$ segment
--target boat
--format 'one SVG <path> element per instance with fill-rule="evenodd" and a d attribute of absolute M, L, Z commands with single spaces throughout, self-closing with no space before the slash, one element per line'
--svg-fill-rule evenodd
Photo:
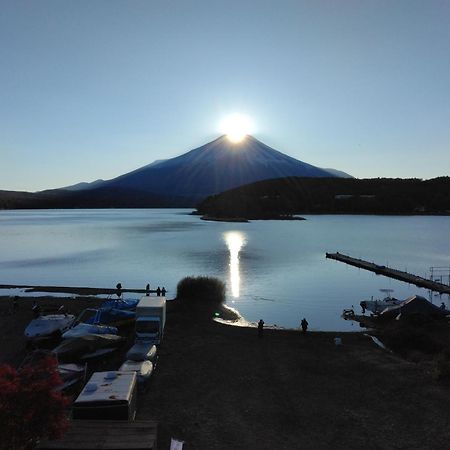
<path fill-rule="evenodd" d="M 152 361 L 155 359 L 157 352 L 157 347 L 153 343 L 143 342 L 136 342 L 129 350 L 126 355 L 127 360 L 138 361 L 142 361 L 147 360 Z"/>
<path fill-rule="evenodd" d="M 107 300 L 101 304 L 100 309 L 109 309 L 111 308 L 123 310 L 135 310 L 138 303 L 140 299 L 111 299 Z"/>
<path fill-rule="evenodd" d="M 118 330 L 116 326 L 102 325 L 100 322 L 100 310 L 98 309 L 86 308 L 88 309 L 83 310 L 76 320 L 71 328 L 62 334 L 62 338 L 65 339 L 78 337 L 93 334 L 111 334 L 115 335 L 118 334 Z"/>
<path fill-rule="evenodd" d="M 86 323 L 90 323 L 95 324 L 121 326 L 129 324 L 135 321 L 135 311 L 130 310 L 126 309 L 117 309 L 112 307 L 104 308 L 103 307 L 98 310 L 98 314 L 86 320 Z"/>
<path fill-rule="evenodd" d="M 88 308 L 81 313 L 77 321 L 91 324 L 108 325 L 119 326 L 132 323 L 135 319 L 135 311 L 128 308 L 131 308 L 130 304 L 124 305 L 120 302 L 115 301 L 108 301 L 107 305 L 103 304 L 98 309 Z M 114 307 L 117 303 L 118 308 Z"/>
<path fill-rule="evenodd" d="M 64 391 L 78 383 L 85 380 L 87 367 L 86 364 L 64 363 L 60 363 L 58 366 L 58 372 L 63 382 L 63 384 L 57 389 L 63 391 Z"/>
<path fill-rule="evenodd" d="M 401 300 L 391 297 L 392 289 L 380 289 L 380 291 L 387 295 L 382 299 L 373 299 L 373 297 L 369 300 L 364 300 L 359 303 L 362 309 L 363 315 L 366 309 L 370 311 L 375 314 L 381 313 L 383 311 L 387 308 L 395 307 L 401 303 Z"/>
<path fill-rule="evenodd" d="M 83 323 L 79 323 L 72 328 L 63 333 L 62 336 L 63 339 L 67 339 L 81 337 L 91 335 L 117 335 L 118 331 L 117 327 L 112 326 L 108 326 L 96 324 Z"/>
<path fill-rule="evenodd" d="M 95 353 L 99 350 L 108 349 L 113 349 L 121 344 L 124 340 L 124 338 L 116 335 L 106 334 L 101 335 L 99 334 L 88 334 L 90 335 L 81 336 L 63 340 L 60 345 L 53 349 L 52 353 L 60 361 L 72 362 L 78 360 L 84 359 L 88 355 Z"/>
<path fill-rule="evenodd" d="M 59 337 L 67 330 L 71 327 L 75 320 L 75 316 L 70 314 L 50 314 L 41 316 L 32 320 L 26 328 L 24 333 L 27 339 L 47 338 L 52 337 Z"/>
<path fill-rule="evenodd" d="M 149 381 L 151 376 L 153 372 L 154 367 L 152 362 L 147 360 L 141 361 L 134 361 L 128 360 L 123 363 L 119 369 L 119 372 L 135 372 L 137 376 L 137 380 L 139 384 L 144 385 Z"/>

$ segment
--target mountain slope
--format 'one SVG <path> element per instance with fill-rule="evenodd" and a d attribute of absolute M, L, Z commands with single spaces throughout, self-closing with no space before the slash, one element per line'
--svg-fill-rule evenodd
<path fill-rule="evenodd" d="M 183 196 L 195 199 L 201 199 L 213 194 L 239 186 L 261 180 L 290 176 L 313 177 L 336 177 L 336 174 L 295 159 L 269 147 L 251 136 L 247 136 L 245 140 L 240 143 L 233 143 L 223 136 L 211 142 L 177 157 L 146 166 L 106 182 L 102 187 L 112 187 L 131 188 L 156 194 Z"/>

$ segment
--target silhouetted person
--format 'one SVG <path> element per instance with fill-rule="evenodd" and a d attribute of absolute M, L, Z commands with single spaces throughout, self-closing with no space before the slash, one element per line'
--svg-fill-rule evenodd
<path fill-rule="evenodd" d="M 441 310 L 445 310 L 446 308 L 445 304 L 443 301 L 440 306 L 440 307 Z"/>
<path fill-rule="evenodd" d="M 146 286 L 146 296 L 149 296 L 150 292 L 150 286 L 148 283 Z"/>
<path fill-rule="evenodd" d="M 164 286 L 161 291 L 161 295 L 165 297 L 166 293 L 166 290 Z"/>
<path fill-rule="evenodd" d="M 362 309 L 362 314 L 366 314 L 365 313 L 367 306 L 366 302 L 365 301 L 361 301 L 360 304 L 360 305 Z"/>
<path fill-rule="evenodd" d="M 304 317 L 301 322 L 301 326 L 303 334 L 305 334 L 307 331 L 308 325 L 309 325 L 306 319 Z"/>
<path fill-rule="evenodd" d="M 156 291 L 158 297 L 159 296 L 161 295 L 161 290 L 159 286 L 158 287 Z"/>
<path fill-rule="evenodd" d="M 116 295 L 120 298 L 122 294 L 122 287 L 121 283 L 117 283 L 116 288 Z"/>
<path fill-rule="evenodd" d="M 261 318 L 258 323 L 258 337 L 261 338 L 263 337 L 264 322 Z"/>

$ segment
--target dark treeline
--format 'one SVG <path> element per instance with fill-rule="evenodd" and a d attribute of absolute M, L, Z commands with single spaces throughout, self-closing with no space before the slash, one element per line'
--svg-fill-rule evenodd
<path fill-rule="evenodd" d="M 0 209 L 54 209 L 77 208 L 147 208 L 180 207 L 191 207 L 195 205 L 195 201 L 187 198 L 163 196 L 146 192 L 131 189 L 102 187 L 100 188 L 79 191 L 59 190 L 51 190 L 34 193 L 10 191 L 0 191 Z"/>
<path fill-rule="evenodd" d="M 440 177 L 425 181 L 418 179 L 392 179 L 382 178 L 372 179 L 310 178 L 288 177 L 257 182 L 209 197 L 197 206 L 199 213 L 210 217 L 225 218 L 240 217 L 250 219 L 279 218 L 288 218 L 296 214 L 450 214 L 450 177 Z"/>

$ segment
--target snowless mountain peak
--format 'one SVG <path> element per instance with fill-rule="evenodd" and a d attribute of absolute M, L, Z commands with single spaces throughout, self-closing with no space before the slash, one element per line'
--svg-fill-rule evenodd
<path fill-rule="evenodd" d="M 159 194 L 202 199 L 210 195 L 219 193 L 232 188 L 257 181 L 268 179 L 292 176 L 311 177 L 335 177 L 340 175 L 298 160 L 268 146 L 251 135 L 247 135 L 242 141 L 232 142 L 225 134 L 210 142 L 176 157 L 145 166 L 107 182 L 107 186 L 132 189 Z"/>

